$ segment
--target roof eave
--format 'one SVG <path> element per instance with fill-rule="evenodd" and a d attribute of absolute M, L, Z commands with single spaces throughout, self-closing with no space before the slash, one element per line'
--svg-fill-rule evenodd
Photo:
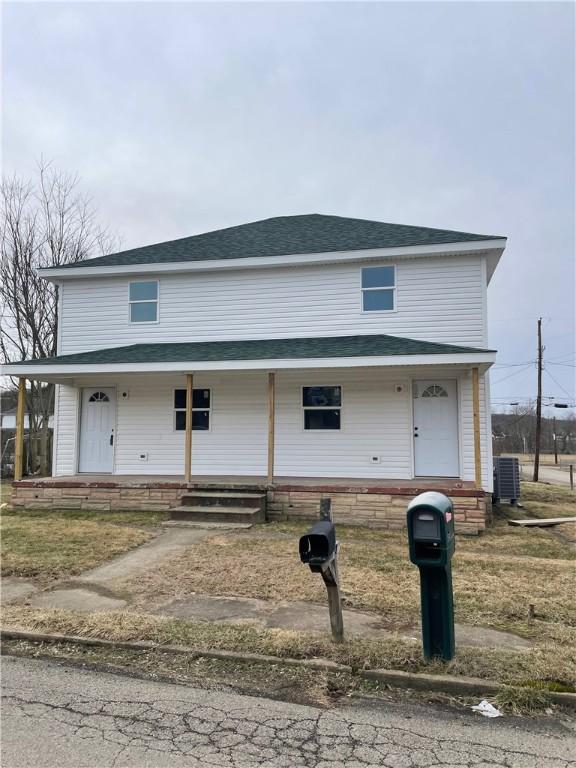
<path fill-rule="evenodd" d="M 480 350 L 478 352 L 349 357 L 299 358 L 275 359 L 237 360 L 141 363 L 73 364 L 16 364 L 3 366 L 3 375 L 19 376 L 41 380 L 45 377 L 49 379 L 66 378 L 87 374 L 127 374 L 211 372 L 250 370 L 275 370 L 337 368 L 383 367 L 443 365 L 477 365 L 485 370 L 495 362 L 496 352 Z"/>
<path fill-rule="evenodd" d="M 54 281 L 112 275 L 123 275 L 149 273 L 159 274 L 167 273 L 211 271 L 278 267 L 287 266 L 308 266 L 316 264 L 385 259 L 398 259 L 438 256 L 454 256 L 471 253 L 490 253 L 498 260 L 506 246 L 506 238 L 497 238 L 489 240 L 463 241 L 454 243 L 387 248 L 295 254 L 265 257 L 261 256 L 225 259 L 208 259 L 199 261 L 159 262 L 123 265 L 51 267 L 37 270 L 43 278 Z"/>

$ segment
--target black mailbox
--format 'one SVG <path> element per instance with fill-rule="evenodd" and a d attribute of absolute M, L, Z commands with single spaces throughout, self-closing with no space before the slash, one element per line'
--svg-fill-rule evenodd
<path fill-rule="evenodd" d="M 410 551 L 410 560 L 416 565 L 446 567 L 451 559 L 455 549 L 454 522 L 453 506 L 451 500 L 441 493 L 435 492 L 426 492 L 416 497 L 409 505 L 407 511 L 407 520 Z"/>
<path fill-rule="evenodd" d="M 308 533 L 300 538 L 299 545 L 299 550 L 300 558 L 303 563 L 308 564 L 313 572 L 321 572 L 334 556 L 336 551 L 336 533 L 334 524 L 332 522 L 323 520 L 315 524 Z"/>

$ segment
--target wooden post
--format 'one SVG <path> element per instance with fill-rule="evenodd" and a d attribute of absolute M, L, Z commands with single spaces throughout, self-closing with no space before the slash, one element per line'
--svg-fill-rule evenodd
<path fill-rule="evenodd" d="M 26 377 L 19 377 L 18 394 L 16 420 L 15 449 L 14 480 L 18 481 L 22 479 L 23 473 L 24 433 L 25 408 L 26 394 Z"/>
<path fill-rule="evenodd" d="M 326 569 L 322 571 L 323 578 L 327 591 L 328 605 L 332 636 L 334 641 L 338 643 L 343 642 L 344 638 L 344 628 L 341 596 L 339 578 L 338 560 L 339 542 L 336 542 L 336 550 L 332 560 Z M 322 499 L 320 502 L 320 519 L 326 521 L 333 522 L 331 506 L 331 499 Z"/>
<path fill-rule="evenodd" d="M 472 367 L 472 389 L 473 411 L 474 456 L 475 466 L 475 483 L 477 488 L 482 488 L 481 444 L 480 419 L 480 404 L 479 381 L 479 371 L 477 367 Z"/>
<path fill-rule="evenodd" d="M 570 464 L 569 469 L 570 485 L 572 492 L 574 489 L 574 465 Z"/>
<path fill-rule="evenodd" d="M 184 475 L 186 484 L 191 481 L 191 469 L 192 447 L 192 425 L 193 391 L 193 374 L 187 374 L 186 387 L 186 409 L 185 432 L 185 470 Z"/>
<path fill-rule="evenodd" d="M 326 578 L 328 574 L 323 574 L 324 579 L 327 590 L 328 604 L 332 636 L 335 643 L 343 642 L 344 638 L 344 630 L 342 606 L 339 581 L 338 556 L 339 543 L 337 542 L 336 547 L 336 551 L 333 562 L 330 567 L 330 577 Z"/>
<path fill-rule="evenodd" d="M 268 485 L 273 484 L 274 469 L 275 435 L 275 372 L 268 372 L 268 457 L 267 480 Z"/>

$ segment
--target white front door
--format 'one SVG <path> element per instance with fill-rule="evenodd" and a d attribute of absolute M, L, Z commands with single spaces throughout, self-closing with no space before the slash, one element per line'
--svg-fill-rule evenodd
<path fill-rule="evenodd" d="M 457 395 L 457 385 L 455 380 L 421 380 L 413 382 L 414 436 L 414 454 L 415 476 L 423 476 L 459 477 L 458 412 Z"/>
<path fill-rule="evenodd" d="M 92 387 L 82 389 L 82 402 L 80 431 L 79 472 L 104 473 L 111 473 L 113 469 L 115 413 L 116 395 L 115 389 L 109 388 Z"/>

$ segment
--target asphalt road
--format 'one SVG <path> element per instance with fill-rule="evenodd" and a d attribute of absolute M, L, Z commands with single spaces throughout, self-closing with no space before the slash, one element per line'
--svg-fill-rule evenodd
<path fill-rule="evenodd" d="M 539 481 L 564 486 L 570 486 L 569 467 L 559 467 L 544 465 L 540 465 L 539 470 Z M 532 481 L 533 464 L 522 464 L 522 479 Z"/>
<path fill-rule="evenodd" d="M 461 715 L 431 707 L 361 703 L 329 711 L 231 693 L 217 692 L 99 672 L 50 661 L 4 656 L 3 661 L 2 768 L 165 768 L 196 767 L 263 768 L 359 768 L 372 765 L 402 768 L 421 766 L 449 766 L 453 768 L 565 768 L 576 765 L 576 739 L 571 725 L 550 720 L 537 721 L 502 718 L 490 720 L 466 712 Z"/>

